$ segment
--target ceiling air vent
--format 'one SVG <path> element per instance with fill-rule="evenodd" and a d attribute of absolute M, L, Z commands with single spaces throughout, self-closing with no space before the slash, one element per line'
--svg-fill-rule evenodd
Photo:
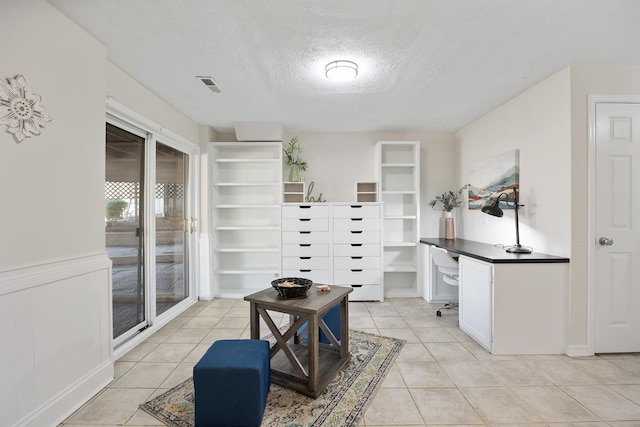
<path fill-rule="evenodd" d="M 205 85 L 207 87 L 213 92 L 217 93 L 221 93 L 221 90 L 212 77 L 206 76 L 197 76 L 197 78 L 201 80 Z"/>

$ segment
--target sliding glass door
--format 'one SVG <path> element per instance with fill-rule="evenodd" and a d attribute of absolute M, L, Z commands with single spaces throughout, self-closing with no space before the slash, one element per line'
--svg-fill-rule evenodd
<path fill-rule="evenodd" d="M 156 254 L 155 258 L 156 304 L 156 314 L 160 315 L 189 296 L 188 276 L 187 271 L 189 252 L 187 242 L 192 225 L 187 216 L 188 209 L 185 196 L 188 192 L 187 183 L 189 156 L 177 149 L 158 142 L 156 146 L 156 183 L 155 206 L 156 233 L 155 244 Z"/>
<path fill-rule="evenodd" d="M 106 250 L 112 261 L 112 289 L 113 333 L 114 339 L 130 331 L 138 330 L 146 326 L 147 320 L 144 257 L 144 208 L 145 204 L 144 189 L 145 138 L 107 123 L 106 133 L 105 222 Z"/>
<path fill-rule="evenodd" d="M 155 323 L 157 318 L 174 316 L 183 308 L 177 307 L 193 294 L 191 255 L 193 251 L 194 221 L 191 217 L 195 208 L 190 205 L 191 195 L 190 183 L 196 181 L 191 176 L 194 150 L 189 152 L 187 144 L 161 139 L 155 134 L 114 118 L 106 124 L 105 224 L 106 250 L 112 261 L 112 299 L 114 344 L 117 346 Z"/>

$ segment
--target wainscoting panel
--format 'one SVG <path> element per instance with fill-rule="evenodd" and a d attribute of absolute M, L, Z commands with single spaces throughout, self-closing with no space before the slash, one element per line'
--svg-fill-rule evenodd
<path fill-rule="evenodd" d="M 114 369 L 111 332 L 111 260 L 105 254 L 0 272 L 0 371 L 0 426 L 54 426 L 88 400 L 113 378 Z"/>

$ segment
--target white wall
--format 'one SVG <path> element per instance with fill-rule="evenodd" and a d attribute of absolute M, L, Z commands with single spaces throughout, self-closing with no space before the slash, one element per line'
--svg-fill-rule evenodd
<path fill-rule="evenodd" d="M 200 130 L 198 125 L 161 98 L 125 73 L 120 68 L 107 61 L 106 66 L 106 96 L 114 99 L 137 113 L 195 144 L 198 144 Z"/>
<path fill-rule="evenodd" d="M 1 46 L 0 78 L 5 79 L 22 73 L 53 119 L 40 134 L 17 144 L 2 126 L 0 130 L 0 179 L 3 184 L 0 214 L 0 379 L 0 425 L 52 426 L 61 420 L 112 379 L 110 296 L 110 262 L 104 251 L 104 198 L 105 48 L 44 0 L 3 2 L 0 17 L 0 39 L 6 41 Z"/>
<path fill-rule="evenodd" d="M 520 210 L 520 242 L 524 245 L 532 246 L 534 251 L 564 256 L 570 256 L 571 238 L 571 194 L 570 103 L 569 70 L 565 69 L 536 85 L 510 101 L 460 130 L 457 135 L 460 145 L 460 162 L 459 183 L 469 183 L 469 167 L 474 161 L 483 160 L 516 149 L 520 150 L 520 198 L 525 207 Z M 504 218 L 491 217 L 477 210 L 462 209 L 462 220 L 460 237 L 493 244 L 511 245 L 516 242 L 514 212 L 506 210 Z"/>
<path fill-rule="evenodd" d="M 5 130 L 5 125 L 0 127 L 0 178 L 3 185 L 0 217 L 0 270 L 104 252 L 104 202 L 102 193 L 104 185 L 104 125 L 105 49 L 45 1 L 3 2 L 0 17 L 0 36 L 2 40 L 2 59 L 0 63 L 0 80 L 22 74 L 35 93 L 42 97 L 42 102 L 53 119 L 42 131 L 40 136 L 28 138 L 18 145 Z"/>

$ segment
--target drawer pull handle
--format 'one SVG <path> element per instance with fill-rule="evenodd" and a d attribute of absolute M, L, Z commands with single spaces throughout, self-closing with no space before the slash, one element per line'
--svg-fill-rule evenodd
<path fill-rule="evenodd" d="M 362 205 L 350 205 L 351 208 L 362 208 Z"/>
<path fill-rule="evenodd" d="M 361 231 L 351 231 L 352 234 L 360 234 L 363 232 Z"/>
<path fill-rule="evenodd" d="M 309 257 L 298 257 L 302 260 L 307 260 L 311 259 L 310 255 Z"/>
<path fill-rule="evenodd" d="M 364 270 L 360 269 L 351 269 L 352 272 L 361 272 Z"/>
<path fill-rule="evenodd" d="M 312 245 L 310 244 L 299 244 L 300 247 L 309 247 Z"/>
<path fill-rule="evenodd" d="M 352 284 L 351 287 L 355 288 L 359 288 L 364 286 L 362 285 L 358 285 Z"/>
<path fill-rule="evenodd" d="M 311 269 L 303 269 L 299 270 L 300 272 L 305 273 L 311 272 Z"/>
<path fill-rule="evenodd" d="M 360 247 L 364 245 L 362 244 L 352 243 L 351 246 L 354 247 Z"/>
<path fill-rule="evenodd" d="M 361 221 L 364 219 L 362 218 L 351 218 L 352 221 Z"/>
<path fill-rule="evenodd" d="M 309 209 L 312 207 L 309 205 L 300 205 L 299 208 L 302 209 Z"/>
<path fill-rule="evenodd" d="M 312 219 L 308 218 L 299 218 L 299 221 L 303 221 L 304 222 L 309 221 Z"/>
<path fill-rule="evenodd" d="M 364 257 L 360 256 L 352 256 L 351 259 L 361 259 Z"/>
<path fill-rule="evenodd" d="M 300 234 L 309 234 L 312 232 L 308 231 L 299 231 Z"/>

